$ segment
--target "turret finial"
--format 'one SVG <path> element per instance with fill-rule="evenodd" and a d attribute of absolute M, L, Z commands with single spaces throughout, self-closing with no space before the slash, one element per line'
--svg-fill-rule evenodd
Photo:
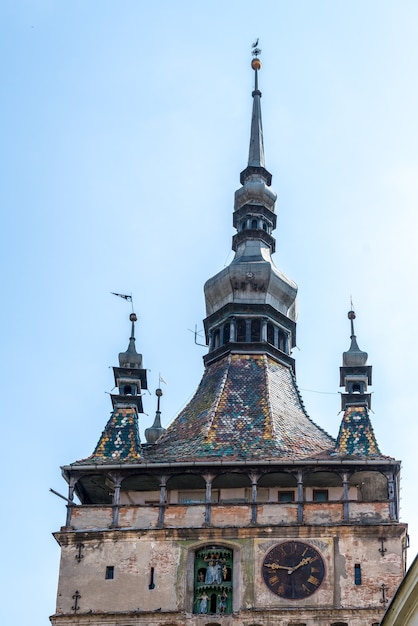
<path fill-rule="evenodd" d="M 356 315 L 354 310 L 352 300 L 351 302 L 351 308 L 347 315 L 348 319 L 350 320 L 351 330 L 351 336 L 350 334 L 351 343 L 350 347 L 348 351 L 343 353 L 343 366 L 363 366 L 367 364 L 368 354 L 360 349 L 358 345 L 354 329 L 354 319 L 356 319 Z"/>
<path fill-rule="evenodd" d="M 137 316 L 133 311 L 129 317 L 131 324 L 131 335 L 129 341 L 128 349 L 124 352 L 119 354 L 119 363 L 120 367 L 127 367 L 142 368 L 142 354 L 137 353 L 135 345 L 135 323 L 137 320 Z"/>
<path fill-rule="evenodd" d="M 157 402 L 157 409 L 153 425 L 145 430 L 145 435 L 147 443 L 154 444 L 157 440 L 166 430 L 161 426 L 161 419 L 160 400 L 163 393 L 161 388 L 157 388 L 155 392 L 158 399 Z"/>

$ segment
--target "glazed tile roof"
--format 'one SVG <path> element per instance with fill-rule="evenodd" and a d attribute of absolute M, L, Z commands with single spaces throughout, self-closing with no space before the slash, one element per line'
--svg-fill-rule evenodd
<path fill-rule="evenodd" d="M 293 461 L 315 459 L 334 459 L 338 457 L 391 458 L 380 454 L 366 406 L 347 406 L 336 441 L 310 419 L 306 412 L 291 369 L 267 356 L 254 354 L 248 355 L 231 354 L 207 367 L 195 395 L 154 445 L 141 446 L 138 431 L 138 416 L 135 407 L 115 408 L 92 455 L 71 465 L 82 466 L 94 464 L 207 462 L 221 460 L 228 462 L 239 461 Z"/>
<path fill-rule="evenodd" d="M 335 451 L 337 455 L 369 457 L 382 456 L 377 443 L 369 416 L 367 407 L 363 405 L 359 406 L 347 406 L 345 410 L 337 440 Z"/>
<path fill-rule="evenodd" d="M 141 448 L 138 430 L 138 419 L 136 409 L 132 407 L 126 408 L 121 408 L 115 407 L 107 424 L 92 455 L 87 458 L 72 464 L 75 465 L 102 464 L 126 462 L 129 463 L 140 461 L 141 457 Z"/>
<path fill-rule="evenodd" d="M 152 449 L 147 450 L 147 461 L 162 462 L 185 462 L 221 459 L 230 461 L 237 460 L 294 460 L 311 457 L 324 452 L 332 452 L 336 441 L 311 421 L 306 412 L 297 388 L 294 376 L 290 368 L 277 362 L 265 355 L 244 355 L 232 354 L 208 366 L 193 398 L 158 441 Z"/>

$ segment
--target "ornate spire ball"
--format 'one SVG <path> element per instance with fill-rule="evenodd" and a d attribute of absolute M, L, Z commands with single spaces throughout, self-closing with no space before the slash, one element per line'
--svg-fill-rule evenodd
<path fill-rule="evenodd" d="M 260 70 L 262 66 L 261 60 L 258 58 L 261 53 L 261 49 L 258 46 L 259 39 L 257 37 L 257 39 L 252 45 L 252 54 L 254 58 L 253 58 L 251 62 L 251 66 L 254 71 Z"/>

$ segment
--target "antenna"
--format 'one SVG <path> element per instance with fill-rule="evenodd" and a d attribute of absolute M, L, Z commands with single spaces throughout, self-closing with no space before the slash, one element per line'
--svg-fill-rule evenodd
<path fill-rule="evenodd" d="M 194 341 L 195 345 L 196 345 L 207 348 L 207 344 L 198 343 L 197 338 L 202 336 L 201 335 L 200 333 L 203 331 L 197 331 L 197 326 L 195 323 L 195 328 L 193 332 L 191 329 L 187 329 L 194 334 Z"/>

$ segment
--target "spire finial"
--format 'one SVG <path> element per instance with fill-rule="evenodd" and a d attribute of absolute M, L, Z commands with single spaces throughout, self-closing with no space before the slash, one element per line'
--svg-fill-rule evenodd
<path fill-rule="evenodd" d="M 352 299 L 351 300 L 351 308 L 347 315 L 348 319 L 350 320 L 351 330 L 351 336 L 350 334 L 351 343 L 350 347 L 348 351 L 343 353 L 343 365 L 346 366 L 365 365 L 367 362 L 368 355 L 359 348 L 356 337 L 354 329 L 354 319 L 356 319 L 356 315 L 354 309 Z"/>
<path fill-rule="evenodd" d="M 353 306 L 352 299 L 351 301 L 351 308 L 347 315 L 349 320 L 350 320 L 351 326 L 351 334 L 350 338 L 351 338 L 355 337 L 354 326 L 354 320 L 356 317 L 356 315 Z"/>
<path fill-rule="evenodd" d="M 142 368 L 142 355 L 137 353 L 135 345 L 135 323 L 137 320 L 137 316 L 133 311 L 129 317 L 131 324 L 131 334 L 129 340 L 129 344 L 126 352 L 120 353 L 119 356 L 119 361 L 120 367 L 128 367 Z"/>
<path fill-rule="evenodd" d="M 155 392 L 158 399 L 157 402 L 157 409 L 155 417 L 154 422 L 151 427 L 145 429 L 145 436 L 148 444 L 154 444 L 157 440 L 166 430 L 161 426 L 161 420 L 160 399 L 163 394 L 161 388 L 157 388 Z"/>

